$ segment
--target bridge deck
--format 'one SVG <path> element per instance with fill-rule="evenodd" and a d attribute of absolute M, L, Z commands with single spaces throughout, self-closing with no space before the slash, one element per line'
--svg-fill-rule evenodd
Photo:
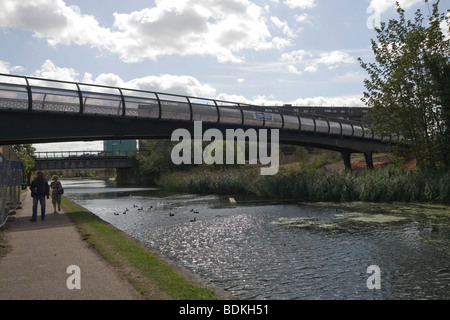
<path fill-rule="evenodd" d="M 205 129 L 213 127 L 223 130 L 227 128 L 255 128 L 280 129 L 280 139 L 284 143 L 314 146 L 351 152 L 382 151 L 386 148 L 386 142 L 393 138 L 374 135 L 360 122 L 303 113 L 294 107 L 266 107 L 226 101 L 139 90 L 20 76 L 0 74 L 0 144 L 110 139 L 159 138 L 170 138 L 170 130 L 180 127 L 191 127 L 194 121 L 202 121 Z M 59 130 L 58 134 L 52 133 L 49 128 L 34 132 L 28 127 L 33 125 L 33 121 L 56 123 L 55 130 Z"/>

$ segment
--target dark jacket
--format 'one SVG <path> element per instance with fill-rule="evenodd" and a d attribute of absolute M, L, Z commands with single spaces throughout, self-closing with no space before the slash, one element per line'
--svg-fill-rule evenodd
<path fill-rule="evenodd" d="M 32 182 L 30 186 L 31 192 L 31 196 L 34 197 L 38 196 L 40 197 L 49 196 L 49 191 L 50 189 L 47 180 L 43 178 L 42 179 L 36 178 L 32 181 Z"/>

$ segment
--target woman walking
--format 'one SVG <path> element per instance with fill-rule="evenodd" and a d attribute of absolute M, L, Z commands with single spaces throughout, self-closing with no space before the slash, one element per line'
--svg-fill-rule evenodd
<path fill-rule="evenodd" d="M 56 206 L 58 203 L 58 211 L 62 210 L 61 209 L 60 204 L 61 206 L 61 196 L 63 192 L 63 190 L 61 182 L 59 181 L 59 177 L 55 174 L 52 178 L 53 182 L 51 182 L 50 187 L 52 190 L 52 202 L 54 209 L 54 213 L 57 213 Z"/>

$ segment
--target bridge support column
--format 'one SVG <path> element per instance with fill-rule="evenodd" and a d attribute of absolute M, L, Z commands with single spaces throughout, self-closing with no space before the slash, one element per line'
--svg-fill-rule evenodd
<path fill-rule="evenodd" d="M 374 169 L 373 162 L 373 154 L 371 153 L 364 153 L 365 160 L 366 164 L 366 168 L 372 170 L 370 169 Z"/>
<path fill-rule="evenodd" d="M 343 162 L 344 160 L 344 165 L 346 170 L 351 170 L 351 163 L 350 159 L 351 153 L 345 152 L 340 153 L 342 154 Z"/>
<path fill-rule="evenodd" d="M 142 177 L 139 168 L 117 168 L 116 171 L 116 181 L 118 186 L 135 185 L 140 185 L 142 182 Z"/>

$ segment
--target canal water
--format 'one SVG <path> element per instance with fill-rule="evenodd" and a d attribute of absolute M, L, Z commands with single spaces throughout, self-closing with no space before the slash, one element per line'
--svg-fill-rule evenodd
<path fill-rule="evenodd" d="M 238 202 L 232 205 L 227 197 L 211 195 L 164 194 L 152 188 L 121 188 L 96 180 L 62 181 L 67 196 L 113 225 L 241 299 L 450 299 L 450 206 L 418 204 L 377 204 L 359 203 L 337 204 L 324 203 L 306 204 L 302 203 Z M 380 272 L 368 271 L 368 266 L 376 266 Z M 380 289 L 372 288 L 379 283 Z"/>

